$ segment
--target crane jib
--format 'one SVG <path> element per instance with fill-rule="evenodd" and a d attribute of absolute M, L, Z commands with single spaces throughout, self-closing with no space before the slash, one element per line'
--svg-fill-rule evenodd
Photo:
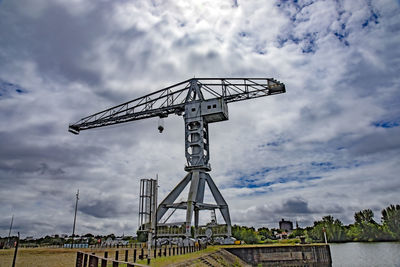
<path fill-rule="evenodd" d="M 284 93 L 286 92 L 284 84 L 272 78 L 193 78 L 168 87 L 94 114 L 86 117 L 73 124 L 70 124 L 68 131 L 74 134 L 79 134 L 80 131 L 95 128 L 137 120 L 145 119 L 153 117 L 166 117 L 170 114 L 182 115 L 185 110 L 185 106 L 196 101 L 210 101 L 213 99 L 221 99 L 226 103 L 236 102 L 255 98 Z"/>

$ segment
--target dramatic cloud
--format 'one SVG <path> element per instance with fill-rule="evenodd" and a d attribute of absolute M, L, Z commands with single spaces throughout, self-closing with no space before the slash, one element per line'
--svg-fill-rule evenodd
<path fill-rule="evenodd" d="M 352 223 L 354 212 L 371 207 L 378 222 L 380 210 L 391 204 L 399 203 L 400 109 L 400 49 L 399 1 L 353 1 L 213 1 L 203 0 L 192 3 L 185 1 L 47 1 L 6 1 L 0 1 L 0 236 L 7 235 L 12 213 L 16 229 L 24 236 L 71 232 L 76 189 L 80 190 L 77 232 L 134 234 L 137 228 L 139 178 L 159 178 L 159 199 L 163 198 L 184 176 L 184 131 L 182 117 L 172 116 L 165 119 L 165 131 L 161 136 L 156 129 L 158 120 L 152 119 L 82 132 L 78 137 L 67 132 L 67 125 L 85 116 L 193 77 L 272 77 L 286 83 L 287 94 L 229 104 L 230 120 L 210 125 L 211 174 L 229 205 L 233 224 L 276 227 L 281 218 L 297 221 L 300 226 L 306 226 L 326 215 L 330 214 L 346 223 Z M 201 220 L 206 223 L 210 216 L 205 212 Z M 205 198 L 212 202 L 212 195 L 207 191 Z"/>

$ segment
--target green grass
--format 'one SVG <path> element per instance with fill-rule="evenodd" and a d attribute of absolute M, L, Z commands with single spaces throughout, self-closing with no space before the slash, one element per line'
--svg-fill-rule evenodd
<path fill-rule="evenodd" d="M 195 259 L 216 251 L 220 249 L 220 247 L 214 246 L 208 246 L 206 249 L 199 251 L 181 255 L 162 257 L 158 257 L 155 259 L 151 259 L 151 266 L 156 266 L 156 267 L 160 266 L 164 266 L 173 264 L 186 261 Z M 136 263 L 143 264 L 147 264 L 147 260 L 140 260 Z"/>

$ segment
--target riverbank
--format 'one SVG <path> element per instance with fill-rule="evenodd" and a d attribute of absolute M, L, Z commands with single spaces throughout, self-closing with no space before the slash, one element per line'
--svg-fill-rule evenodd
<path fill-rule="evenodd" d="M 400 242 L 347 242 L 345 243 L 329 243 L 330 247 L 333 267 L 348 266 L 350 262 L 352 266 L 400 266 Z M 74 266 L 78 249 L 38 248 L 22 248 L 18 250 L 17 267 L 70 267 Z M 186 263 L 192 263 L 196 266 L 206 266 L 203 260 L 211 262 L 214 260 L 215 265 L 218 260 L 222 263 L 227 261 L 237 263 L 236 266 L 246 266 L 244 263 L 232 257 L 225 258 L 223 254 L 217 252 L 224 248 L 253 248 L 261 245 L 233 245 L 231 246 L 209 246 L 206 250 L 199 252 L 171 257 L 158 258 L 152 261 L 151 266 L 173 266 L 180 265 L 185 266 Z M 0 250 L 0 267 L 7 267 L 11 266 L 14 250 L 10 249 L 7 250 Z M 104 251 L 97 249 L 79 249 L 83 251 L 101 253 Z M 267 244 L 262 246 L 276 247 L 276 244 Z M 108 252 L 116 249 L 107 249 Z M 286 246 L 283 243 L 278 246 Z M 291 246 L 293 244 L 285 244 Z"/>

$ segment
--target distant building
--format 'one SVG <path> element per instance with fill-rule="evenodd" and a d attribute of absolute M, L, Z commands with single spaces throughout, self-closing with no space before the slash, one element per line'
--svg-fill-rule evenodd
<path fill-rule="evenodd" d="M 289 232 L 293 231 L 293 222 L 289 221 L 285 221 L 283 218 L 279 223 L 279 229 L 286 232 Z"/>

